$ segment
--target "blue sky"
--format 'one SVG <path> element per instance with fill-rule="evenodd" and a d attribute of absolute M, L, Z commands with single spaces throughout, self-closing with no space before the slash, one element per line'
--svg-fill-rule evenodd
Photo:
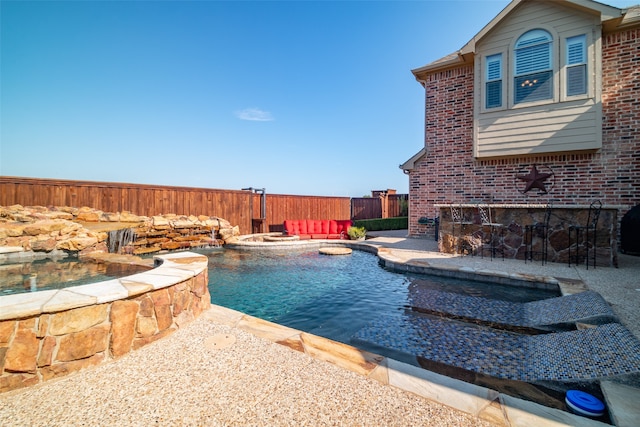
<path fill-rule="evenodd" d="M 278 194 L 361 196 L 375 190 L 391 188 L 408 193 L 408 177 L 397 167 L 424 146 L 424 92 L 410 71 L 459 49 L 508 4 L 508 0 L 427 1 L 13 1 L 0 1 L 1 36 L 0 44 L 0 175 L 231 189 L 253 186 Z M 617 7 L 630 6 L 634 1 L 607 1 Z"/>

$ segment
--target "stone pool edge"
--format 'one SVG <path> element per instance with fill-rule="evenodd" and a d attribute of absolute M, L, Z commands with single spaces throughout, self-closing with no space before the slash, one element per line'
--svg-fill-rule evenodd
<path fill-rule="evenodd" d="M 61 289 L 0 296 L 0 393 L 30 386 L 117 358 L 168 335 L 196 318 L 212 305 L 208 287 L 208 261 L 206 256 L 188 252 L 180 252 L 153 257 L 157 268 L 122 278 Z"/>

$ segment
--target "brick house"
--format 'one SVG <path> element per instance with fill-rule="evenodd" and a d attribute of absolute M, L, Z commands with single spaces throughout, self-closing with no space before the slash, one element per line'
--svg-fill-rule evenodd
<path fill-rule="evenodd" d="M 435 218 L 440 214 L 436 204 L 484 202 L 493 203 L 587 205 L 594 199 L 618 208 L 618 222 L 631 207 L 640 203 L 640 15 L 640 5 L 624 10 L 588 0 L 514 0 L 460 50 L 412 71 L 416 79 L 425 89 L 425 143 L 421 150 L 399 167 L 409 176 L 409 235 L 414 236 L 433 236 L 432 223 L 421 224 L 420 218 Z M 523 182 L 515 177 L 531 170 L 534 165 L 553 172 L 553 180 L 544 191 L 523 191 Z"/>

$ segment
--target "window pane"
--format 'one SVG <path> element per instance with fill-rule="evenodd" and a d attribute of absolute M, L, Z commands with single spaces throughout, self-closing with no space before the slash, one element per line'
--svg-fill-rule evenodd
<path fill-rule="evenodd" d="M 586 93 L 586 65 L 582 65 L 574 66 L 567 68 L 567 96 L 580 95 Z"/>
<path fill-rule="evenodd" d="M 549 44 L 544 44 L 520 49 L 516 51 L 516 75 L 526 74 L 537 71 L 546 70 L 551 68 L 551 57 L 550 53 L 551 49 Z"/>
<path fill-rule="evenodd" d="M 586 63 L 586 54 L 585 49 L 586 43 L 584 34 L 583 36 L 572 37 L 567 39 L 567 64 L 569 65 Z"/>
<path fill-rule="evenodd" d="M 523 47 L 530 46 L 535 44 L 539 44 L 552 41 L 551 35 L 547 31 L 539 29 L 535 29 L 527 32 L 520 37 L 517 42 L 515 46 L 516 49 Z"/>
<path fill-rule="evenodd" d="M 486 85 L 486 104 L 485 108 L 491 108 L 500 107 L 502 104 L 502 80 L 495 80 L 497 81 L 487 82 Z"/>
<path fill-rule="evenodd" d="M 552 71 L 547 71 L 545 72 L 537 73 L 520 76 L 515 78 L 515 84 L 514 103 L 530 102 L 547 99 L 551 99 L 553 94 Z"/>
<path fill-rule="evenodd" d="M 502 67 L 501 54 L 498 54 L 487 57 L 486 61 L 487 67 L 486 76 L 486 80 L 489 81 L 501 79 L 502 75 Z"/>

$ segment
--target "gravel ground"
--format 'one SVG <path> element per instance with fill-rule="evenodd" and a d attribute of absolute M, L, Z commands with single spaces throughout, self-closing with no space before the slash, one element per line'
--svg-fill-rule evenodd
<path fill-rule="evenodd" d="M 160 425 L 183 426 L 302 426 L 352 426 L 487 426 L 491 425 L 466 414 L 367 378 L 276 344 L 263 340 L 243 331 L 214 323 L 202 317 L 172 335 L 112 362 L 34 387 L 0 395 L 0 426 L 141 426 Z M 218 349 L 206 344 L 207 339 L 219 334 L 230 336 L 232 345 Z"/>

